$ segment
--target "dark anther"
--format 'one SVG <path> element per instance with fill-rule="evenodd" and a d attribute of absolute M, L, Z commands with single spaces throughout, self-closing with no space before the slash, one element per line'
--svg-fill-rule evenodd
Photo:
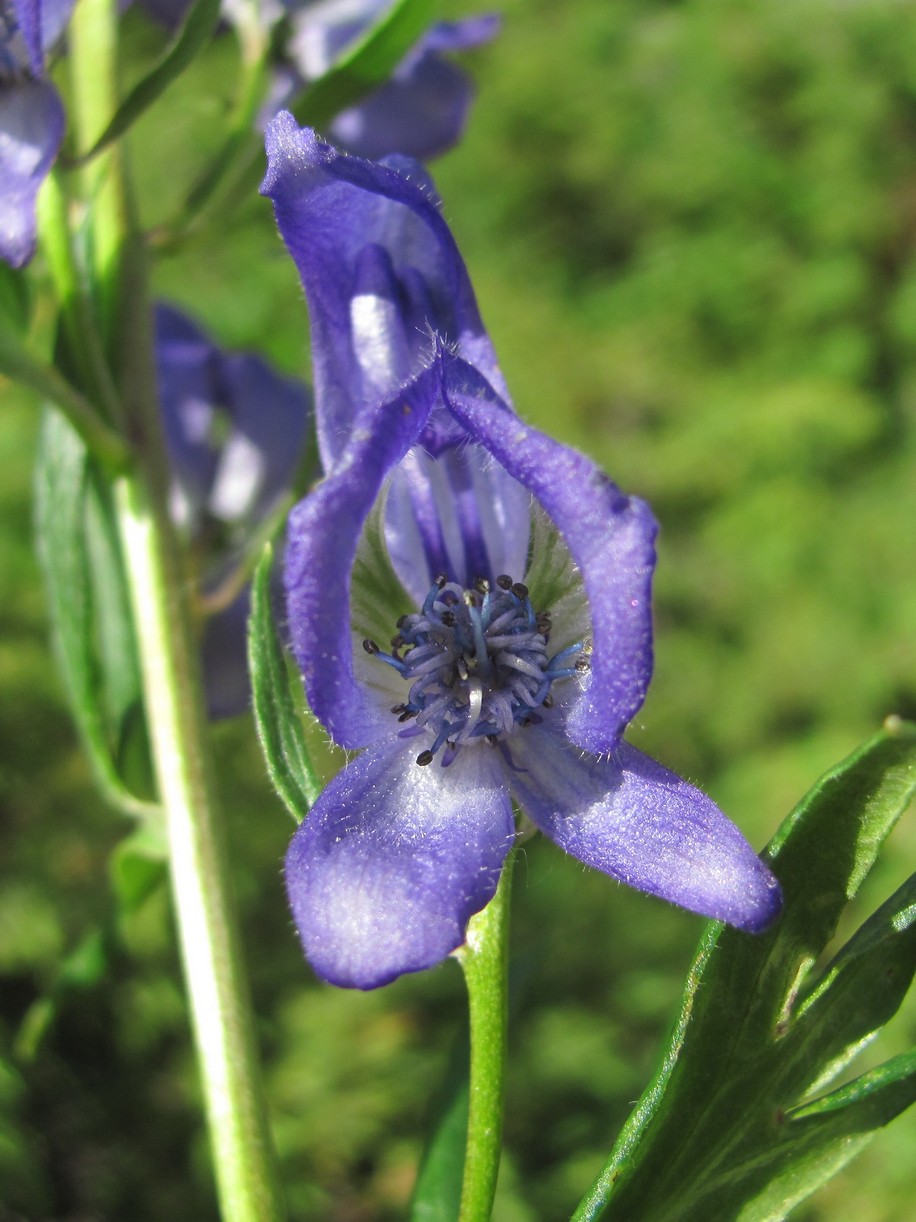
<path fill-rule="evenodd" d="M 403 713 L 407 711 L 407 706 L 403 703 L 401 703 L 391 707 L 390 712 L 394 714 L 399 714 Z"/>
<path fill-rule="evenodd" d="M 529 595 L 529 591 L 527 586 L 520 582 L 512 584 L 512 593 L 521 600 L 527 599 Z"/>
<path fill-rule="evenodd" d="M 552 621 L 549 612 L 541 612 L 536 617 L 536 626 L 538 630 L 542 635 L 546 635 L 552 629 Z"/>
<path fill-rule="evenodd" d="M 405 707 L 403 711 L 399 714 L 398 719 L 399 723 L 403 723 L 411 719 L 415 714 L 413 711 Z"/>
<path fill-rule="evenodd" d="M 580 673 L 584 673 L 590 671 L 590 661 L 585 657 L 579 657 L 575 663 L 575 670 Z"/>
<path fill-rule="evenodd" d="M 406 644 L 404 637 L 400 633 L 391 639 L 391 645 L 394 650 L 396 650 Z"/>
<path fill-rule="evenodd" d="M 441 591 L 447 583 L 447 576 L 444 574 L 438 574 L 434 580 L 434 585 Z"/>
<path fill-rule="evenodd" d="M 479 576 L 474 579 L 473 585 L 478 592 L 485 595 L 490 589 L 490 583 L 484 576 Z"/>
<path fill-rule="evenodd" d="M 512 577 L 506 574 L 501 574 L 496 579 L 496 583 L 503 591 L 509 591 L 513 585 Z"/>
<path fill-rule="evenodd" d="M 403 628 L 407 622 L 408 618 L 408 614 L 402 614 L 396 622 L 396 626 L 399 630 Z"/>
<path fill-rule="evenodd" d="M 551 693 L 548 693 L 544 698 L 542 702 L 542 707 L 549 709 L 553 707 L 554 703 L 554 699 Z"/>
<path fill-rule="evenodd" d="M 416 757 L 416 763 L 421 766 L 425 766 L 431 763 L 434 757 L 432 751 L 429 750 L 425 750 Z"/>
<path fill-rule="evenodd" d="M 456 615 L 451 611 L 445 610 L 440 617 L 443 625 L 447 627 L 452 627 L 456 625 L 457 621 Z"/>
<path fill-rule="evenodd" d="M 372 639 L 364 639 L 362 643 L 364 650 L 371 655 L 376 655 L 380 652 L 379 647 Z"/>
<path fill-rule="evenodd" d="M 498 736 L 494 734 L 489 734 L 485 736 L 485 741 L 492 747 L 497 746 L 498 742 Z"/>

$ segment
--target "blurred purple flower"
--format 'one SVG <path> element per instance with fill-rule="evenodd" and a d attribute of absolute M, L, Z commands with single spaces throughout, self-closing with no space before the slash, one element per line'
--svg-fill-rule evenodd
<path fill-rule="evenodd" d="M 72 10 L 73 0 L 0 0 L 0 258 L 17 269 L 27 263 L 34 253 L 36 238 L 35 206 L 37 193 L 56 157 L 63 138 L 65 123 L 63 106 L 55 87 L 45 79 L 45 55 L 61 34 Z"/>
<path fill-rule="evenodd" d="M 397 67 L 388 82 L 357 105 L 339 114 L 329 126 L 329 134 L 339 146 L 361 157 L 375 159 L 397 152 L 425 161 L 446 151 L 458 141 L 464 129 L 473 93 L 472 83 L 463 71 L 442 56 L 446 53 L 463 51 L 490 41 L 500 29 L 498 16 L 484 15 L 453 22 L 439 23 L 430 28 Z M 391 5 L 393 0 L 326 0 L 303 7 L 291 6 L 293 32 L 286 49 L 291 63 L 285 93 L 275 95 L 275 111 L 305 84 L 320 77 Z"/>
<path fill-rule="evenodd" d="M 389 81 L 358 104 L 339 114 L 329 126 L 329 134 L 340 146 L 357 155 L 373 159 L 397 152 L 424 160 L 448 151 L 462 136 L 474 88 L 466 74 L 443 56 L 475 47 L 491 40 L 497 34 L 501 20 L 491 13 L 432 26 L 397 66 Z M 260 6 L 260 20 L 268 27 L 288 18 L 289 36 L 280 40 L 280 59 L 275 65 L 272 86 L 261 115 L 264 126 L 280 109 L 292 105 L 308 84 L 322 76 L 393 5 L 394 0 L 265 0 Z M 140 0 L 143 8 L 156 20 L 174 29 L 185 19 L 190 0 Z M 222 15 L 229 24 L 237 23 L 237 0 L 222 0 Z"/>
<path fill-rule="evenodd" d="M 157 372 L 167 448 L 172 470 L 171 507 L 173 518 L 188 540 L 200 574 L 202 599 L 216 600 L 221 589 L 234 590 L 234 577 L 259 526 L 265 523 L 289 492 L 302 456 L 313 407 L 310 392 L 302 383 L 276 374 L 259 356 L 223 353 L 184 313 L 161 303 L 155 313 Z M 201 643 L 206 693 L 211 717 L 229 717 L 244 711 L 249 695 L 246 655 L 246 626 L 250 595 L 247 585 L 206 620 Z"/>
<path fill-rule="evenodd" d="M 749 930 L 762 930 L 775 916 L 781 903 L 778 885 L 735 827 L 706 796 L 623 741 L 622 732 L 643 702 L 652 667 L 651 589 L 656 523 L 644 502 L 625 496 L 591 461 L 524 424 L 513 412 L 459 252 L 421 167 L 398 157 L 382 165 L 343 156 L 282 113 L 267 130 L 268 170 L 262 191 L 273 200 L 282 235 L 300 271 L 310 306 L 319 445 L 327 477 L 290 515 L 286 563 L 289 630 L 312 708 L 338 744 L 363 750 L 328 786 L 292 841 L 285 866 L 289 897 L 305 953 L 320 976 L 337 985 L 371 988 L 437 963 L 463 942 L 468 919 L 490 900 L 515 833 L 512 800 L 566 852 L 630 885 Z"/>

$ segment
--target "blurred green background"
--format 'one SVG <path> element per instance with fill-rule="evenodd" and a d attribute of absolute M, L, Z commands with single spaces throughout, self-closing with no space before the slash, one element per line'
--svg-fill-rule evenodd
<path fill-rule="evenodd" d="M 709 791 L 760 847 L 817 776 L 871 734 L 890 711 L 916 717 L 916 13 L 900 0 L 504 0 L 503 36 L 469 58 L 480 89 L 466 141 L 434 170 L 520 413 L 594 456 L 628 490 L 649 498 L 662 524 L 657 590 L 657 677 L 629 738 Z M 120 912 L 110 856 L 131 825 L 95 797 L 56 678 L 30 528 L 30 473 L 37 427 L 36 405 L 5 386 L 0 421 L 0 863 L 0 1218 L 195 1222 L 215 1216 L 167 893 L 160 884 L 131 916 Z M 403 1217 L 419 1155 L 425 1111 L 457 1038 L 464 999 L 454 964 L 365 996 L 317 985 L 301 959 L 286 911 L 279 869 L 291 825 L 267 786 L 246 718 L 215 733 L 274 1121 L 294 1220 L 346 1222 Z M 537 840 L 523 852 L 515 894 L 510 1084 L 498 1222 L 548 1222 L 568 1216 L 651 1074 L 702 922 L 592 874 Z M 265 350 L 288 372 L 307 372 L 307 324 L 298 283 L 263 200 L 253 198 L 225 225 L 159 263 L 157 290 L 192 309 L 224 344 Z M 201 155 L 217 146 L 234 79 L 235 49 L 220 38 L 130 137 L 140 197 L 149 224 L 169 218 Z M 813 1222 L 907 1222 L 913 1217 L 915 1117 L 903 1117 L 795 1217 Z M 907 874 L 916 855 L 916 820 L 898 828 L 856 911 L 862 917 Z M 161 34 L 133 12 L 124 21 L 130 80 L 161 48 Z M 868 1054 L 872 1062 L 915 1043 L 916 1004 L 910 1003 Z"/>

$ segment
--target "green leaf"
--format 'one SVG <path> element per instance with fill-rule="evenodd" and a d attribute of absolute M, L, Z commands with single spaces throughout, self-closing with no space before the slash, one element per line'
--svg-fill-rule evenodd
<path fill-rule="evenodd" d="M 432 1119 L 411 1202 L 410 1222 L 453 1222 L 458 1216 L 460 1208 L 467 1137 L 469 1093 L 469 1061 L 468 1032 L 466 1027 L 452 1057 L 439 1094 L 434 1102 Z"/>
<path fill-rule="evenodd" d="M 0 325 L 10 325 L 18 332 L 24 332 L 28 327 L 30 312 L 29 282 L 23 272 L 15 270 L 0 260 Z"/>
<path fill-rule="evenodd" d="M 128 913 L 136 911 L 159 886 L 166 876 L 168 852 L 164 828 L 161 822 L 148 821 L 119 843 L 112 853 L 109 865 L 112 881 L 123 912 Z"/>
<path fill-rule="evenodd" d="M 105 498 L 81 440 L 60 413 L 48 410 L 44 417 L 36 474 L 36 527 L 57 651 L 73 712 L 98 780 L 112 802 L 131 813 L 148 814 L 151 807 L 137 800 L 124 784 L 115 762 L 126 710 L 139 699 L 139 678 L 133 647 L 133 633 L 123 589 L 123 575 L 111 524 L 103 522 Z"/>
<path fill-rule="evenodd" d="M 326 74 L 312 84 L 301 100 L 292 108 L 297 121 L 302 124 L 322 129 L 339 113 L 385 83 L 399 63 L 433 22 L 438 6 L 435 0 L 399 0 L 382 17 Z"/>
<path fill-rule="evenodd" d="M 806 1073 L 816 1074 L 809 1089 L 818 1091 L 834 1078 L 896 1013 L 916 972 L 916 875 L 912 876 L 855 934 L 827 968 L 816 988 L 797 1009 L 797 1014 L 784 1039 L 782 1057 L 801 1081 Z"/>
<path fill-rule="evenodd" d="M 24 1014 L 16 1034 L 14 1046 L 17 1058 L 27 1062 L 32 1061 L 69 995 L 74 992 L 92 988 L 102 980 L 109 968 L 109 959 L 104 931 L 95 929 L 87 933 L 63 961 L 51 989 L 37 998 Z"/>
<path fill-rule="evenodd" d="M 211 38 L 216 28 L 220 13 L 220 0 L 195 0 L 182 25 L 160 60 L 133 88 L 119 107 L 102 134 L 91 148 L 75 160 L 76 165 L 84 164 L 125 133 L 132 125 L 160 96 L 165 90 L 193 61 L 198 52 Z"/>
<path fill-rule="evenodd" d="M 916 727 L 890 718 L 884 730 L 819 781 L 781 828 L 766 854 L 784 890 L 785 909 L 775 927 L 758 938 L 711 923 L 690 972 L 675 1031 L 658 1073 L 625 1126 L 605 1168 L 577 1210 L 575 1219 L 652 1217 L 653 1222 L 697 1222 L 708 1218 L 779 1219 L 853 1156 L 873 1131 L 911 1102 L 911 1066 L 894 1061 L 819 1101 L 810 1102 L 811 1089 L 820 1089 L 895 1012 L 914 972 L 914 882 L 910 879 L 839 952 L 818 981 L 811 981 L 812 968 L 835 932 L 838 919 L 874 863 L 881 845 L 916 790 Z"/>
<path fill-rule="evenodd" d="M 270 778 L 291 814 L 300 823 L 321 790 L 309 755 L 284 650 L 277 634 L 271 609 L 270 578 L 272 563 L 272 549 L 268 546 L 255 574 L 252 591 L 248 649 L 254 713 L 259 738 Z"/>

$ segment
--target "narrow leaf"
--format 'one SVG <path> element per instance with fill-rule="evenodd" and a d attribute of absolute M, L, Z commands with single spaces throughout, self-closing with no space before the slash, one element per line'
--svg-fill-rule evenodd
<path fill-rule="evenodd" d="M 838 919 L 873 864 L 881 844 L 916 791 L 916 727 L 890 718 L 883 731 L 819 781 L 778 832 L 767 855 L 784 889 L 785 912 L 775 927 L 759 938 L 710 924 L 691 970 L 677 1026 L 658 1073 L 626 1125 L 606 1167 L 575 1213 L 576 1219 L 644 1217 L 685 1222 L 716 1217 L 783 1217 L 789 1201 L 801 1200 L 843 1158 L 852 1157 L 859 1145 L 851 1139 L 844 1152 L 826 1139 L 809 1147 L 794 1143 L 804 1130 L 786 1122 L 786 1117 L 804 1118 L 799 1109 L 813 1083 L 826 1080 L 896 1010 L 913 970 L 912 895 L 909 883 L 878 912 L 838 955 L 818 986 L 811 987 L 806 978 L 834 932 Z M 780 1206 L 774 1183 L 785 1177 L 787 1196 Z"/>
<path fill-rule="evenodd" d="M 809 1073 L 816 1075 L 809 1089 L 821 1090 L 896 1013 L 916 973 L 916 875 L 912 876 L 855 934 L 827 968 L 815 991 L 806 999 L 785 1038 L 782 1057 L 800 1082 Z"/>
<path fill-rule="evenodd" d="M 874 1137 L 875 1133 L 916 1101 L 916 1053 L 908 1053 L 894 1058 L 843 1087 L 805 1107 L 796 1109 L 785 1117 L 780 1150 L 771 1165 L 766 1166 L 761 1190 L 736 1216 L 740 1222 L 782 1222 L 788 1212 L 836 1174 Z"/>
<path fill-rule="evenodd" d="M 84 164 L 125 133 L 144 112 L 191 63 L 199 51 L 212 37 L 219 19 L 221 0 L 195 0 L 178 32 L 159 61 L 134 87 L 119 107 L 102 134 L 93 146 L 73 162 L 78 165 Z"/>
<path fill-rule="evenodd" d="M 67 416 L 73 426 L 99 459 L 114 470 L 126 465 L 129 453 L 120 438 L 106 425 L 90 402 L 57 369 L 35 353 L 14 320 L 0 309 L 0 374 L 27 387 L 38 395 L 59 407 Z"/>
<path fill-rule="evenodd" d="M 425 32 L 434 18 L 437 7 L 436 0 L 399 0 L 381 18 L 326 74 L 312 84 L 293 110 L 298 123 L 322 129 L 339 113 L 385 83 L 399 63 Z"/>
<path fill-rule="evenodd" d="M 86 518 L 92 480 L 86 447 L 61 415 L 49 410 L 44 417 L 36 475 L 36 524 L 39 552 L 44 572 L 56 647 L 73 712 L 99 782 L 113 803 L 135 814 L 149 814 L 150 806 L 137 800 L 124 786 L 115 762 L 115 748 L 119 735 L 117 702 L 111 703 L 98 660 L 93 580 L 86 534 Z"/>
<path fill-rule="evenodd" d="M 451 1058 L 446 1075 L 432 1109 L 432 1119 L 411 1203 L 410 1222 L 453 1222 L 459 1215 L 467 1138 L 469 1091 L 469 1061 L 468 1032 L 466 1027 Z"/>
<path fill-rule="evenodd" d="M 291 685 L 289 670 L 283 648 L 276 631 L 271 606 L 270 582 L 273 550 L 268 545 L 253 580 L 249 628 L 249 664 L 255 720 L 269 776 L 292 816 L 300 823 L 320 792 L 320 785 L 311 761 Z"/>

